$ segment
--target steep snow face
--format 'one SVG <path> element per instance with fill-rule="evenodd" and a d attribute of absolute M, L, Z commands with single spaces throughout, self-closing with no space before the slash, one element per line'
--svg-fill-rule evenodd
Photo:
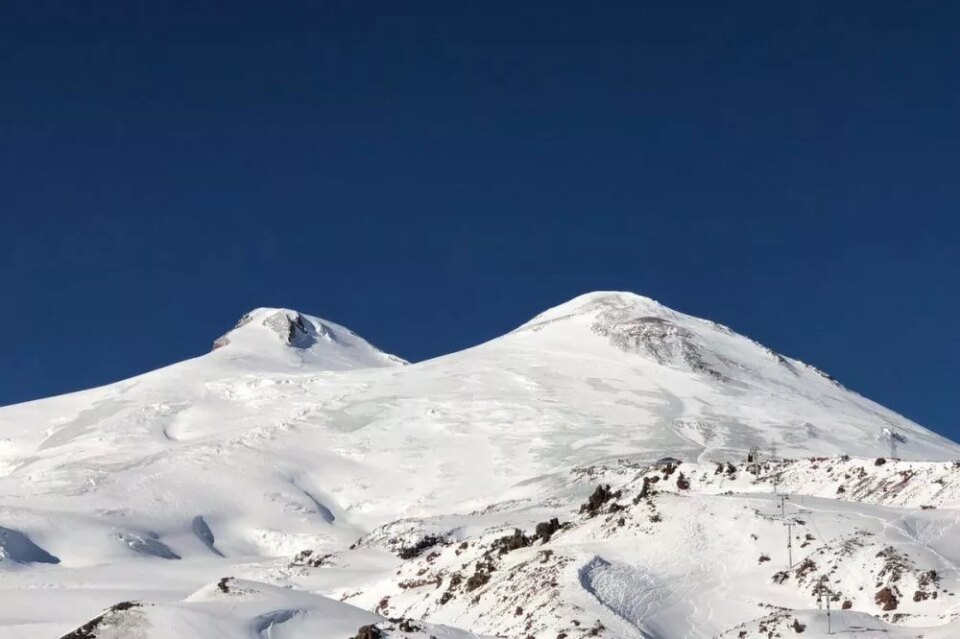
<path fill-rule="evenodd" d="M 244 315 L 232 330 L 214 341 L 213 350 L 225 349 L 217 355 L 232 358 L 250 358 L 260 360 L 266 358 L 280 359 L 295 364 L 306 364 L 316 369 L 341 370 L 402 365 L 407 363 L 398 357 L 384 353 L 348 329 L 332 322 L 287 309 L 259 308 Z"/>
<path fill-rule="evenodd" d="M 237 572 L 256 579 L 276 579 L 270 567 L 308 547 L 319 555 L 343 550 L 370 530 L 400 518 L 450 516 L 486 509 L 518 485 L 605 459 L 641 463 L 669 455 L 689 463 L 741 459 L 754 446 L 790 458 L 847 454 L 871 459 L 888 453 L 892 434 L 904 459 L 944 460 L 960 457 L 958 446 L 848 390 L 812 368 L 776 353 L 722 326 L 673 311 L 646 298 L 626 293 L 593 293 L 547 311 L 507 335 L 462 352 L 411 365 L 383 353 L 341 325 L 285 309 L 253 310 L 206 355 L 102 388 L 0 409 L 0 525 L 8 542 L 0 544 L 0 589 L 22 592 L 46 583 L 45 596 L 61 598 L 71 615 L 42 628 L 66 631 L 122 599 L 178 600 L 208 583 Z M 22 602 L 0 612 L 0 636 L 9 636 L 2 624 L 17 624 L 27 599 L 4 592 L 0 599 Z M 395 567 L 359 563 L 350 577 Z M 599 564 L 587 572 L 604 584 L 609 572 Z M 570 564 L 571 580 L 584 567 Z M 41 636 L 25 625 L 23 636 Z"/>

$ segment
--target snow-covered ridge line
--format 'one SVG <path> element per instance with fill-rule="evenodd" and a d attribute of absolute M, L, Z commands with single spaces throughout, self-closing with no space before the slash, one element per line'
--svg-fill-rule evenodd
<path fill-rule="evenodd" d="M 349 329 L 334 322 L 289 309 L 277 308 L 257 308 L 243 315 L 231 330 L 214 341 L 213 351 L 225 348 L 231 357 L 246 355 L 264 356 L 268 354 L 294 356 L 302 363 L 334 370 L 348 370 L 360 368 L 405 365 L 407 361 L 381 351 Z"/>
<path fill-rule="evenodd" d="M 944 462 L 907 461 L 882 457 L 872 458 L 842 457 L 814 457 L 798 459 L 761 459 L 755 461 L 696 463 L 679 462 L 674 465 L 687 485 L 681 489 L 675 482 L 659 486 L 659 490 L 680 493 L 694 492 L 709 495 L 764 493 L 806 496 L 902 508 L 929 509 L 937 508 L 960 509 L 960 461 Z M 623 483 L 623 487 L 630 487 L 649 473 L 649 466 L 625 460 L 618 464 L 607 464 L 576 469 L 575 473 L 590 477 L 635 477 Z"/>
<path fill-rule="evenodd" d="M 323 597 L 257 582 L 226 577 L 206 586 L 179 602 L 120 601 L 76 629 L 64 635 L 61 639 L 180 639 L 198 637 L 250 637 L 261 639 L 279 636 L 295 639 L 322 637 L 357 637 L 365 639 L 481 639 L 478 635 L 445 626 L 404 619 L 390 619 Z"/>
<path fill-rule="evenodd" d="M 821 635 L 810 578 L 841 579 L 833 588 L 863 621 L 880 623 L 893 639 L 908 625 L 929 625 L 925 639 L 948 637 L 960 565 L 955 444 L 716 323 L 684 315 L 635 294 L 597 292 L 546 312 L 528 326 L 471 349 L 408 366 L 338 324 L 288 309 L 256 309 L 211 353 L 102 388 L 0 409 L 0 637 L 14 639 L 61 636 L 121 601 L 142 601 L 116 619 L 147 620 L 135 630 L 148 639 L 254 635 L 323 636 L 310 618 L 332 598 L 363 608 L 380 632 L 408 632 L 390 617 L 510 637 L 709 639 L 745 623 L 789 633 L 794 622 L 807 625 L 806 637 Z M 790 523 L 797 551 L 820 553 L 800 575 L 786 560 L 784 523 Z M 729 464 L 760 449 L 795 460 Z M 667 474 L 650 463 L 666 456 L 687 460 Z M 233 606 L 248 589 L 272 603 Z M 225 577 L 244 583 L 228 595 L 218 589 Z M 894 445 L 903 461 L 876 462 Z M 356 624 L 334 636 L 359 635 Z M 775 491 L 792 494 L 782 507 Z"/>

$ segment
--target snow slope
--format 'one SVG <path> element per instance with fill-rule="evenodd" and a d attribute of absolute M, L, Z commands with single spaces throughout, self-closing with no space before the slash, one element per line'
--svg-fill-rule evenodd
<path fill-rule="evenodd" d="M 406 620 L 392 622 L 378 615 L 323 597 L 254 582 L 226 578 L 201 589 L 180 602 L 165 604 L 137 602 L 120 602 L 80 627 L 75 633 L 79 639 L 86 633 L 101 639 L 125 639 L 148 638 L 178 639 L 185 637 L 201 636 L 207 639 L 271 638 L 298 639 L 352 636 L 361 627 L 378 625 L 384 628 L 383 637 L 407 637 L 411 639 L 476 639 L 477 635 L 434 624 L 417 623 Z"/>
<path fill-rule="evenodd" d="M 397 548 L 416 548 L 418 540 L 433 539 L 435 543 L 361 589 L 352 584 L 340 591 L 350 602 L 392 614 L 419 616 L 504 636 L 673 638 L 678 637 L 769 637 L 768 632 L 794 634 L 793 620 L 807 626 L 808 636 L 827 636 L 826 601 L 831 600 L 833 629 L 858 637 L 953 637 L 960 630 L 958 516 L 957 509 L 893 507 L 809 496 L 839 483 L 830 475 L 861 468 L 878 483 L 899 477 L 910 461 L 878 469 L 873 460 L 854 459 L 763 463 L 755 473 L 750 465 L 683 464 L 665 469 L 623 461 L 546 477 L 512 491 L 508 501 L 466 516 L 407 520 L 379 529 L 361 540 L 358 548 L 331 556 L 322 567 L 291 577 L 310 588 L 336 588 L 339 567 L 353 564 L 355 555 L 372 548 L 397 553 Z M 781 504 L 773 485 L 800 466 L 806 481 Z M 934 469 L 955 497 L 960 469 L 943 462 Z M 609 487 L 595 509 L 583 508 L 597 486 Z M 553 516 L 561 525 L 546 539 L 535 531 Z M 885 610 L 877 596 L 889 588 L 896 606 Z M 787 522 L 791 523 L 792 562 L 786 546 Z M 902 500 L 903 495 L 891 490 L 888 500 Z"/>
<path fill-rule="evenodd" d="M 335 323 L 286 309 L 255 309 L 215 343 L 212 353 L 105 387 L 0 409 L 0 637 L 56 637 L 122 600 L 141 599 L 133 617 L 208 619 L 211 628 L 254 627 L 261 608 L 201 614 L 188 600 L 192 593 L 229 575 L 267 583 L 333 596 L 373 611 L 396 583 L 397 558 L 383 546 L 348 547 L 385 527 L 441 521 L 444 535 L 498 534 L 515 520 L 531 525 L 568 512 L 588 486 L 567 481 L 572 469 L 623 459 L 634 468 L 668 454 L 712 472 L 712 461 L 740 460 L 753 447 L 787 458 L 852 456 L 871 460 L 888 452 L 893 435 L 901 459 L 935 461 L 960 458 L 957 445 L 839 385 L 820 371 L 772 351 L 720 325 L 672 311 L 647 298 L 627 293 L 591 293 L 549 310 L 504 336 L 460 353 L 408 365 Z M 687 627 L 711 603 L 704 588 L 674 593 L 669 571 L 658 573 L 627 539 L 621 548 L 588 525 L 556 574 L 559 606 L 602 611 L 610 636 L 707 637 L 754 618 L 735 608 Z M 915 509 L 932 504 L 953 514 L 952 474 L 922 463 L 901 469 L 916 476 L 914 488 L 883 508 Z M 410 603 L 410 615 L 485 633 L 524 636 L 524 628 L 490 621 L 514 616 L 513 611 L 477 604 L 456 614 Z M 782 483 L 876 519 L 877 500 L 890 488 L 870 483 L 839 497 L 822 483 L 815 493 L 785 466 Z M 720 593 L 734 583 L 720 579 L 724 553 L 744 550 L 739 543 L 694 547 L 702 581 Z M 711 487 L 675 515 L 704 526 L 734 513 Z M 291 570 L 291 558 L 307 548 L 317 557 L 341 553 L 334 570 Z M 698 609 L 665 614 L 654 603 L 689 598 Z M 153 621 L 136 631 L 147 637 L 164 637 L 170 621 Z M 960 540 L 945 513 L 937 522 L 949 539 Z M 644 603 L 625 603 L 628 592 L 641 591 Z M 792 607 L 799 599 L 766 597 Z M 287 625 L 270 636 L 295 636 Z M 857 614 L 877 613 L 858 601 Z M 616 550 L 597 555 L 596 543 Z M 953 614 L 934 601 L 938 616 Z M 538 632 L 563 632 L 556 624 Z M 504 496 L 517 495 L 514 509 Z"/>

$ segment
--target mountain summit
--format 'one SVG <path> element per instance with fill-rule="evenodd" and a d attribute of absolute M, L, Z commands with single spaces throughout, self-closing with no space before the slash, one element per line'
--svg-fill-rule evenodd
<path fill-rule="evenodd" d="M 232 330 L 215 340 L 213 344 L 213 351 L 227 347 L 227 351 L 232 358 L 242 355 L 266 357 L 272 355 L 286 358 L 300 363 L 331 370 L 347 370 L 363 368 L 402 365 L 408 363 L 395 356 L 384 353 L 348 329 L 336 323 L 288 309 L 276 308 L 257 308 L 243 315 Z"/>
<path fill-rule="evenodd" d="M 607 340 L 609 345 L 625 353 L 634 354 L 668 367 L 708 375 L 719 381 L 732 381 L 744 377 L 756 376 L 774 366 L 779 367 L 795 376 L 799 376 L 798 367 L 811 368 L 799 362 L 790 360 L 761 345 L 735 333 L 725 326 L 674 311 L 648 298 L 631 293 L 613 292 L 599 292 L 583 295 L 540 314 L 515 331 L 568 331 L 570 338 L 587 328 L 594 335 Z"/>

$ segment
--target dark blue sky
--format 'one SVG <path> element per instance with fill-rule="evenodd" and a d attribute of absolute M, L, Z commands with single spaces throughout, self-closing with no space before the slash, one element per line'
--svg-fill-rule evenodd
<path fill-rule="evenodd" d="M 399 2 L 219 3 L 216 11 L 185 3 L 84 3 L 4 2 L 0 16 L 0 405 L 109 382 L 202 352 L 246 310 L 263 305 L 292 307 L 344 323 L 383 348 L 414 361 L 469 346 L 503 333 L 544 309 L 590 289 L 626 289 L 649 295 L 677 309 L 723 322 L 771 347 L 822 367 L 853 388 L 955 439 L 960 435 L 954 399 L 960 378 L 958 267 L 960 184 L 960 3 L 770 1 L 737 3 Z"/>

